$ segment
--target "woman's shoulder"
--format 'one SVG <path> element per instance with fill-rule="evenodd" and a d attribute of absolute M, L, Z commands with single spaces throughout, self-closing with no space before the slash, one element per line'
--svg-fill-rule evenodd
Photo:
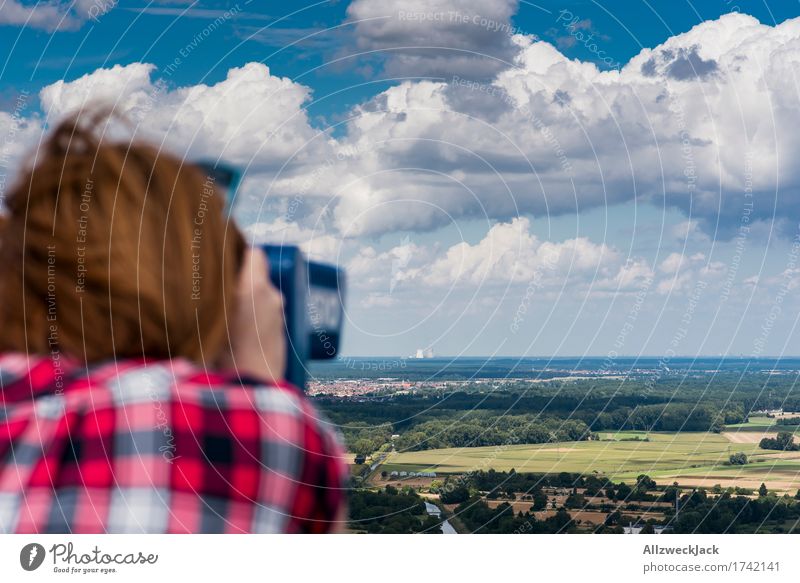
<path fill-rule="evenodd" d="M 127 431 L 145 433 L 169 427 L 170 432 L 185 434 L 189 442 L 199 435 L 208 435 L 215 439 L 250 439 L 263 443 L 295 443 L 307 455 L 314 453 L 327 457 L 342 457 L 342 441 L 339 432 L 298 388 L 286 382 L 270 382 L 238 375 L 234 372 L 208 369 L 184 359 L 164 359 L 160 360 L 122 359 L 86 366 L 65 359 L 55 363 L 50 356 L 29 356 L 17 354 L 1 354 L 0 359 L 0 375 L 3 381 L 0 393 L 0 405 L 5 411 L 6 420 L 29 418 L 31 410 L 49 414 L 101 417 L 114 419 L 112 432 L 123 431 L 115 424 L 122 419 Z"/>
<path fill-rule="evenodd" d="M 105 401 L 118 406 L 129 406 L 143 403 L 176 402 L 186 407 L 193 406 L 216 409 L 243 409 L 254 410 L 264 414 L 288 415 L 322 421 L 302 390 L 286 382 L 272 382 L 205 367 L 182 358 L 150 360 L 140 359 L 120 359 L 85 365 L 67 357 L 56 355 L 30 355 L 12 352 L 0 354 L 0 373 L 5 401 L 8 406 L 18 398 L 28 401 L 39 396 L 64 395 L 68 400 L 79 399 L 81 394 L 89 393 L 95 405 Z"/>
<path fill-rule="evenodd" d="M 0 433 L 13 442 L 21 442 L 31 435 L 34 421 L 36 443 L 48 450 L 64 451 L 66 440 L 85 458 L 93 452 L 103 452 L 103 464 L 92 463 L 93 468 L 107 465 L 119 489 L 140 488 L 146 475 L 146 486 L 167 489 L 188 525 L 163 525 L 156 531 L 216 530 L 203 526 L 205 518 L 219 522 L 219 516 L 205 516 L 219 502 L 232 510 L 228 526 L 218 526 L 244 532 L 313 532 L 330 530 L 343 503 L 347 476 L 339 434 L 321 415 L 302 391 L 287 383 L 270 383 L 221 371 L 213 371 L 184 360 L 139 361 L 123 359 L 86 367 L 62 363 L 57 374 L 49 357 L 28 360 L 0 354 L 0 373 L 13 374 L 15 381 L 0 390 Z M 67 485 L 76 476 L 103 484 L 109 472 L 73 472 L 66 466 L 57 478 Z M 34 393 L 26 375 L 38 376 L 43 390 Z M 65 376 L 64 390 L 55 390 L 55 374 Z"/>
<path fill-rule="evenodd" d="M 208 368 L 184 359 L 149 361 L 129 360 L 112 363 L 92 369 L 88 376 L 107 386 L 117 401 L 121 403 L 146 399 L 152 401 L 179 401 L 184 407 L 193 405 L 215 409 L 250 409 L 266 414 L 274 414 L 317 417 L 316 410 L 302 390 L 287 382 L 273 382 L 238 374 L 234 371 L 226 371 Z"/>

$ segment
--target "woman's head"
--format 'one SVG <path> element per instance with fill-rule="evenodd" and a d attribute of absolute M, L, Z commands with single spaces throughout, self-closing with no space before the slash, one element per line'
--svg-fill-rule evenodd
<path fill-rule="evenodd" d="M 108 143 L 97 136 L 106 119 L 99 115 L 89 118 L 85 115 L 60 123 L 37 153 L 34 166 L 24 174 L 6 200 L 6 215 L 0 236 L 0 349 L 42 354 L 55 351 L 92 362 L 114 357 L 185 357 L 214 364 L 227 348 L 226 315 L 230 312 L 245 243 L 238 229 L 223 216 L 224 203 L 212 180 L 199 169 L 144 143 Z"/>

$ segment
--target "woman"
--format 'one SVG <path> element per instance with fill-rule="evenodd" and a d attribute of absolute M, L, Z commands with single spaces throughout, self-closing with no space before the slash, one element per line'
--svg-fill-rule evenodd
<path fill-rule="evenodd" d="M 79 117 L 60 124 L 37 153 L 36 162 L 7 197 L 0 246 L 0 532 L 77 533 L 126 532 L 329 532 L 342 526 L 345 475 L 338 439 L 297 388 L 282 381 L 286 350 L 280 292 L 268 282 L 266 259 L 260 249 L 248 249 L 240 232 L 224 215 L 224 202 L 211 177 L 144 143 L 109 143 L 97 137 L 98 115 L 85 125 Z"/>

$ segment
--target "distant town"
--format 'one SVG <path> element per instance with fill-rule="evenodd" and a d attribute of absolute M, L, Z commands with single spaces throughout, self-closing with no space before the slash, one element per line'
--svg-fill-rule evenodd
<path fill-rule="evenodd" d="M 460 358 L 426 357 L 424 350 L 420 358 L 347 358 L 314 367 L 307 391 L 346 439 L 351 475 L 351 530 L 355 532 L 400 532 L 461 533 L 484 532 L 552 533 L 567 532 L 646 534 L 706 532 L 797 532 L 800 515 L 800 397 L 793 389 L 800 378 L 800 359 L 654 358 L 624 359 Z"/>

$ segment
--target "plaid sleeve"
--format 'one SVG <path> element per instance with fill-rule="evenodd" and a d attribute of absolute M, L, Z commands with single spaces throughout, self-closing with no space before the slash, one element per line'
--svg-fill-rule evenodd
<path fill-rule="evenodd" d="M 306 511 L 297 513 L 300 518 L 300 531 L 315 533 L 329 532 L 339 526 L 336 522 L 345 503 L 345 498 L 347 473 L 344 461 L 344 452 L 338 435 L 327 421 L 306 401 L 305 406 L 306 411 L 305 418 L 309 420 L 305 430 L 306 460 L 302 481 L 304 485 L 303 490 L 303 507 Z"/>
<path fill-rule="evenodd" d="M 0 532 L 77 533 L 240 533 L 329 532 L 344 503 L 345 467 L 337 435 L 298 389 L 284 384 L 273 386 L 236 382 L 223 375 L 200 373 L 185 361 L 144 365 L 137 362 L 117 362 L 71 378 L 62 392 L 54 381 L 50 363 L 30 367 L 24 376 L 13 375 L 7 358 L 0 370 L 0 493 Z"/>
<path fill-rule="evenodd" d="M 232 386 L 211 390 L 180 390 L 180 411 L 175 411 L 176 449 L 172 478 L 173 500 L 185 499 L 187 518 L 182 521 L 184 527 L 195 515 L 208 516 L 207 502 L 224 500 L 224 505 L 215 513 L 225 518 L 217 527 L 195 523 L 187 530 L 197 532 L 222 531 L 317 533 L 330 532 L 335 526 L 335 520 L 345 502 L 344 485 L 346 470 L 338 437 L 329 424 L 323 420 L 301 391 L 285 383 L 277 385 Z M 199 505 L 192 499 L 199 494 L 205 504 Z M 182 510 L 173 506 L 173 514 Z M 168 531 L 181 531 L 179 526 Z M 211 515 L 207 520 L 216 521 Z"/>

